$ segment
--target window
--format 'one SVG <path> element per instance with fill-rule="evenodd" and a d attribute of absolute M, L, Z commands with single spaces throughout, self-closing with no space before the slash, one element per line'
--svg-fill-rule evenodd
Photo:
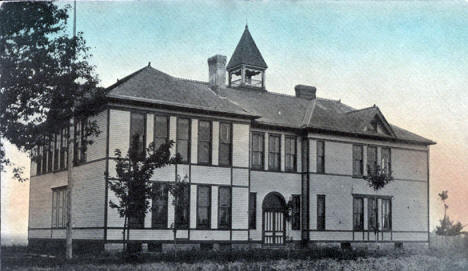
<path fill-rule="evenodd" d="M 363 198 L 359 197 L 355 197 L 354 199 L 353 197 L 353 230 L 362 230 L 364 229 L 363 225 L 364 219 L 364 211 Z"/>
<path fill-rule="evenodd" d="M 281 155 L 280 148 L 281 150 L 280 143 L 281 136 L 277 135 L 270 135 L 269 138 L 269 153 L 268 157 L 269 162 L 268 166 L 269 170 L 273 170 L 278 171 L 280 170 L 280 157 Z"/>
<path fill-rule="evenodd" d="M 54 135 L 54 143 L 53 141 L 54 147 L 54 157 L 53 170 L 58 170 L 59 168 L 59 161 L 60 143 L 60 134 L 58 133 Z"/>
<path fill-rule="evenodd" d="M 232 135 L 231 130 L 232 132 L 232 127 L 230 123 L 220 123 L 220 131 L 219 138 L 220 136 L 219 149 L 219 165 L 226 166 L 232 165 L 231 164 L 232 141 Z"/>
<path fill-rule="evenodd" d="M 316 142 L 317 146 L 317 170 L 316 168 L 317 173 L 324 173 L 325 171 L 325 149 L 324 151 L 325 146 L 324 141 L 318 141 Z"/>
<path fill-rule="evenodd" d="M 189 222 L 189 192 L 190 188 L 187 184 L 183 186 L 183 192 L 181 193 L 181 197 L 177 200 L 179 201 L 176 208 L 175 209 L 175 221 L 176 227 L 180 229 L 184 229 L 188 228 Z"/>
<path fill-rule="evenodd" d="M 391 230 L 392 226 L 392 222 L 391 215 L 392 215 L 391 208 L 391 200 L 389 199 L 382 199 L 382 229 L 385 230 Z"/>
<path fill-rule="evenodd" d="M 368 198 L 368 229 L 371 230 L 375 231 L 378 230 L 378 207 L 377 198 Z"/>
<path fill-rule="evenodd" d="M 198 133 L 198 163 L 201 164 L 211 164 L 211 156 L 212 144 L 211 135 L 212 131 L 211 126 L 211 122 L 207 121 L 204 121 L 200 120 L 199 122 Z"/>
<path fill-rule="evenodd" d="M 66 187 L 61 187 L 63 188 L 57 188 L 52 190 L 52 228 L 63 228 L 66 226 L 67 220 L 67 192 Z"/>
<path fill-rule="evenodd" d="M 132 112 L 131 114 L 130 133 L 130 142 L 131 146 L 135 147 L 137 152 L 138 158 L 140 159 L 144 159 L 146 152 L 145 153 L 146 145 L 146 137 L 145 133 L 146 125 L 145 114 Z"/>
<path fill-rule="evenodd" d="M 308 171 L 308 146 L 309 148 L 308 139 L 306 138 L 302 140 L 301 149 L 302 147 L 301 163 L 303 173 Z"/>
<path fill-rule="evenodd" d="M 210 219 L 211 203 L 211 187 L 207 186 L 203 186 L 199 185 L 198 187 L 197 198 L 197 228 L 202 229 L 208 229 L 210 228 L 210 224 L 211 218 Z"/>
<path fill-rule="evenodd" d="M 61 136 L 60 140 L 61 144 L 60 153 L 60 169 L 63 169 L 67 168 L 68 164 L 68 139 L 69 129 L 68 127 L 61 129 Z"/>
<path fill-rule="evenodd" d="M 298 195 L 292 195 L 292 221 L 291 226 L 292 224 L 292 230 L 300 230 L 300 197 L 302 196 Z"/>
<path fill-rule="evenodd" d="M 36 160 L 37 158 L 36 174 L 39 175 L 42 173 L 42 146 L 37 146 L 37 154 L 36 152 L 37 157 Z"/>
<path fill-rule="evenodd" d="M 164 116 L 157 116 L 157 114 L 154 118 L 154 139 L 155 149 L 157 150 L 159 147 L 167 142 L 169 138 L 169 121 L 168 117 Z"/>
<path fill-rule="evenodd" d="M 264 134 L 262 133 L 252 133 L 252 168 L 259 169 L 263 169 L 264 167 Z"/>
<path fill-rule="evenodd" d="M 176 145 L 177 153 L 179 153 L 182 159 L 182 163 L 189 163 L 190 159 L 189 157 L 190 153 L 190 120 L 188 119 L 182 118 L 178 118 L 177 121 L 177 141 Z"/>
<path fill-rule="evenodd" d="M 382 154 L 381 152 L 382 160 L 382 164 L 381 162 L 382 170 L 387 174 L 391 173 L 391 153 L 390 148 L 382 148 Z"/>
<path fill-rule="evenodd" d="M 377 163 L 377 148 L 373 146 L 368 146 L 367 151 L 367 159 L 368 171 L 372 173 L 370 174 L 375 174 Z"/>
<path fill-rule="evenodd" d="M 158 182 L 154 182 L 152 188 L 153 186 L 152 209 L 152 228 L 167 228 L 168 224 L 168 189 L 167 184 Z"/>
<path fill-rule="evenodd" d="M 219 189 L 219 193 L 218 200 L 219 198 L 218 215 L 218 227 L 221 229 L 229 229 L 231 226 L 231 189 L 230 187 L 220 186 Z"/>
<path fill-rule="evenodd" d="M 74 164 L 76 165 L 82 163 L 86 161 L 86 148 L 87 150 L 86 141 L 86 132 L 87 120 L 85 119 L 86 120 L 77 121 L 75 124 L 74 146 L 74 151 L 73 155 L 74 159 Z"/>
<path fill-rule="evenodd" d="M 296 171 L 296 137 L 292 136 L 286 136 L 285 139 L 285 171 L 287 171 L 291 172 Z"/>
<path fill-rule="evenodd" d="M 256 193 L 254 192 L 250 192 L 249 197 L 249 229 L 256 229 Z"/>
<path fill-rule="evenodd" d="M 48 149 L 49 147 L 47 141 L 47 137 L 44 137 L 43 141 L 42 152 L 42 174 L 48 173 L 47 172 L 47 164 L 48 158 L 47 160 L 48 153 Z"/>
<path fill-rule="evenodd" d="M 54 135 L 51 134 L 48 138 L 48 143 L 47 166 L 47 172 L 52 172 L 53 168 L 53 161 L 54 143 L 53 145 L 54 139 Z"/>
<path fill-rule="evenodd" d="M 325 200 L 325 195 L 317 195 L 317 230 L 322 231 L 326 230 L 325 229 L 325 207 L 326 209 Z"/>
<path fill-rule="evenodd" d="M 353 145 L 353 176 L 362 176 L 363 174 L 363 146 L 361 145 Z"/>

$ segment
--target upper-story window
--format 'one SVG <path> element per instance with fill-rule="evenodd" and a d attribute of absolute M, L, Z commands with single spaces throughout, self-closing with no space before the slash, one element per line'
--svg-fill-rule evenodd
<path fill-rule="evenodd" d="M 382 148 L 381 153 L 382 160 L 382 164 L 381 165 L 383 170 L 387 173 L 391 173 L 391 152 L 390 148 L 386 147 L 384 148 Z"/>
<path fill-rule="evenodd" d="M 169 138 L 169 118 L 166 116 L 159 116 L 157 114 L 154 118 L 154 139 L 155 149 L 157 150 L 159 147 L 167 142 Z"/>
<path fill-rule="evenodd" d="M 53 170 L 58 170 L 59 168 L 59 160 L 60 142 L 60 134 L 58 133 L 57 132 L 54 136 L 54 143 L 53 141 L 54 147 L 54 157 Z"/>
<path fill-rule="evenodd" d="M 270 135 L 269 138 L 269 152 L 268 157 L 269 162 L 268 166 L 269 170 L 274 170 L 279 171 L 280 169 L 281 151 L 280 142 L 281 136 L 279 135 Z"/>
<path fill-rule="evenodd" d="M 145 157 L 146 141 L 146 135 L 145 131 L 146 127 L 146 123 L 145 114 L 143 113 L 139 113 L 133 112 L 131 113 L 130 136 L 130 144 L 136 143 L 135 147 L 138 154 L 138 157 L 142 159 Z"/>
<path fill-rule="evenodd" d="M 294 136 L 286 136 L 285 139 L 285 171 L 290 171 L 288 172 L 296 171 L 296 137 Z"/>
<path fill-rule="evenodd" d="M 198 134 L 198 163 L 201 164 L 211 164 L 211 154 L 212 146 L 211 133 L 212 135 L 211 123 L 210 121 L 206 121 L 201 120 L 199 121 Z"/>
<path fill-rule="evenodd" d="M 252 133 L 252 168 L 259 169 L 263 169 L 264 167 L 264 134 L 262 133 Z"/>
<path fill-rule="evenodd" d="M 60 169 L 64 169 L 67 168 L 68 164 L 68 142 L 69 128 L 67 127 L 63 128 L 62 128 L 61 132 L 60 143 L 61 144 L 60 151 Z"/>
<path fill-rule="evenodd" d="M 368 169 L 372 174 L 376 172 L 375 171 L 377 166 L 377 147 L 373 146 L 368 146 L 367 151 L 367 163 Z"/>
<path fill-rule="evenodd" d="M 307 138 L 303 138 L 301 146 L 302 151 L 301 158 L 301 162 L 302 172 L 304 172 L 308 171 L 308 165 L 309 159 L 308 155 L 309 141 Z"/>
<path fill-rule="evenodd" d="M 73 156 L 75 165 L 86 161 L 86 148 L 87 150 L 86 141 L 86 132 L 87 120 L 85 119 L 80 121 L 76 121 L 75 125 L 74 146 L 74 154 Z"/>
<path fill-rule="evenodd" d="M 363 174 L 363 146 L 361 145 L 353 145 L 353 176 L 362 176 Z"/>
<path fill-rule="evenodd" d="M 176 152 L 180 154 L 182 160 L 180 161 L 183 163 L 189 163 L 190 159 L 189 157 L 190 153 L 190 119 L 184 118 L 178 118 L 177 121 L 177 133 Z"/>
<path fill-rule="evenodd" d="M 42 173 L 42 146 L 37 146 L 36 150 L 36 154 L 37 158 L 36 159 L 37 163 L 36 170 L 36 174 L 39 175 Z"/>
<path fill-rule="evenodd" d="M 324 173 L 325 171 L 325 145 L 324 141 L 318 141 L 316 142 L 317 148 L 317 167 L 316 169 L 317 173 Z"/>
<path fill-rule="evenodd" d="M 47 172 L 52 172 L 53 168 L 53 162 L 54 142 L 54 136 L 52 133 L 48 138 L 48 151 L 47 158 L 48 156 L 47 163 Z"/>
<path fill-rule="evenodd" d="M 219 165 L 227 166 L 231 165 L 232 149 L 232 127 L 230 123 L 225 123 L 221 122 L 220 125 L 219 138 Z"/>
<path fill-rule="evenodd" d="M 49 148 L 47 141 L 47 137 L 45 137 L 43 138 L 42 155 L 42 174 L 48 173 L 47 172 L 47 168 L 48 146 Z"/>

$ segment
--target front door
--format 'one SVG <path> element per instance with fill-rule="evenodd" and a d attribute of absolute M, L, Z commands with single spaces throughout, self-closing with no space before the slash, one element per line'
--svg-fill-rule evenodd
<path fill-rule="evenodd" d="M 284 212 L 280 211 L 264 211 L 263 216 L 263 232 L 264 234 L 263 243 L 267 245 L 280 245 L 284 244 L 285 238 L 285 227 Z"/>
<path fill-rule="evenodd" d="M 265 196 L 262 206 L 263 214 L 263 244 L 268 245 L 284 245 L 286 236 L 285 227 L 286 223 L 285 218 L 286 205 L 284 199 L 281 194 L 276 192 L 272 192 Z"/>

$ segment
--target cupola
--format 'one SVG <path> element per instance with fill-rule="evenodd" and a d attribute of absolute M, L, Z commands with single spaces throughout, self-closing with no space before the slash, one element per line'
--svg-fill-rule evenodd
<path fill-rule="evenodd" d="M 247 24 L 244 31 L 244 32 L 226 68 L 228 72 L 228 79 L 229 87 L 242 87 L 255 88 L 263 90 L 265 89 L 265 71 L 267 66 L 249 31 Z"/>

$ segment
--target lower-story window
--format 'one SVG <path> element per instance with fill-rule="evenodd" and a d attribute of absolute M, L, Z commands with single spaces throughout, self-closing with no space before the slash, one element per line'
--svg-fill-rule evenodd
<path fill-rule="evenodd" d="M 363 230 L 364 228 L 364 209 L 363 198 L 361 197 L 357 197 L 353 198 L 353 230 Z"/>
<path fill-rule="evenodd" d="M 249 197 L 249 229 L 256 229 L 256 193 L 254 192 L 250 192 Z"/>
<path fill-rule="evenodd" d="M 219 195 L 218 200 L 219 198 L 218 221 L 218 227 L 221 229 L 229 229 L 231 226 L 231 188 L 229 187 L 228 187 L 223 186 L 219 187 Z"/>
<path fill-rule="evenodd" d="M 325 195 L 317 195 L 317 230 L 322 231 L 326 230 L 325 229 Z"/>
<path fill-rule="evenodd" d="M 197 196 L 197 228 L 202 229 L 209 229 L 210 227 L 210 222 L 211 218 L 210 214 L 211 208 L 211 187 L 207 186 L 203 186 L 199 185 L 198 187 Z"/>
<path fill-rule="evenodd" d="M 392 226 L 392 222 L 391 215 L 392 217 L 391 206 L 391 200 L 389 199 L 382 199 L 382 229 L 385 230 L 391 230 Z"/>
<path fill-rule="evenodd" d="M 176 227 L 180 229 L 184 229 L 188 228 L 189 224 L 189 192 L 190 188 L 189 185 L 184 185 L 184 187 L 180 197 L 178 200 L 178 203 L 175 209 L 175 223 Z"/>
<path fill-rule="evenodd" d="M 300 195 L 292 195 L 292 230 L 300 230 Z"/>
<path fill-rule="evenodd" d="M 378 221 L 378 209 L 377 198 L 368 198 L 368 229 L 371 230 L 376 230 L 379 228 Z"/>
<path fill-rule="evenodd" d="M 67 192 L 66 187 L 62 187 L 60 188 L 56 188 L 52 190 L 52 228 L 62 228 L 66 227 L 67 219 Z"/>
<path fill-rule="evenodd" d="M 152 228 L 167 228 L 168 220 L 167 222 L 168 214 L 168 189 L 167 184 L 155 182 L 153 185 L 152 211 Z"/>

